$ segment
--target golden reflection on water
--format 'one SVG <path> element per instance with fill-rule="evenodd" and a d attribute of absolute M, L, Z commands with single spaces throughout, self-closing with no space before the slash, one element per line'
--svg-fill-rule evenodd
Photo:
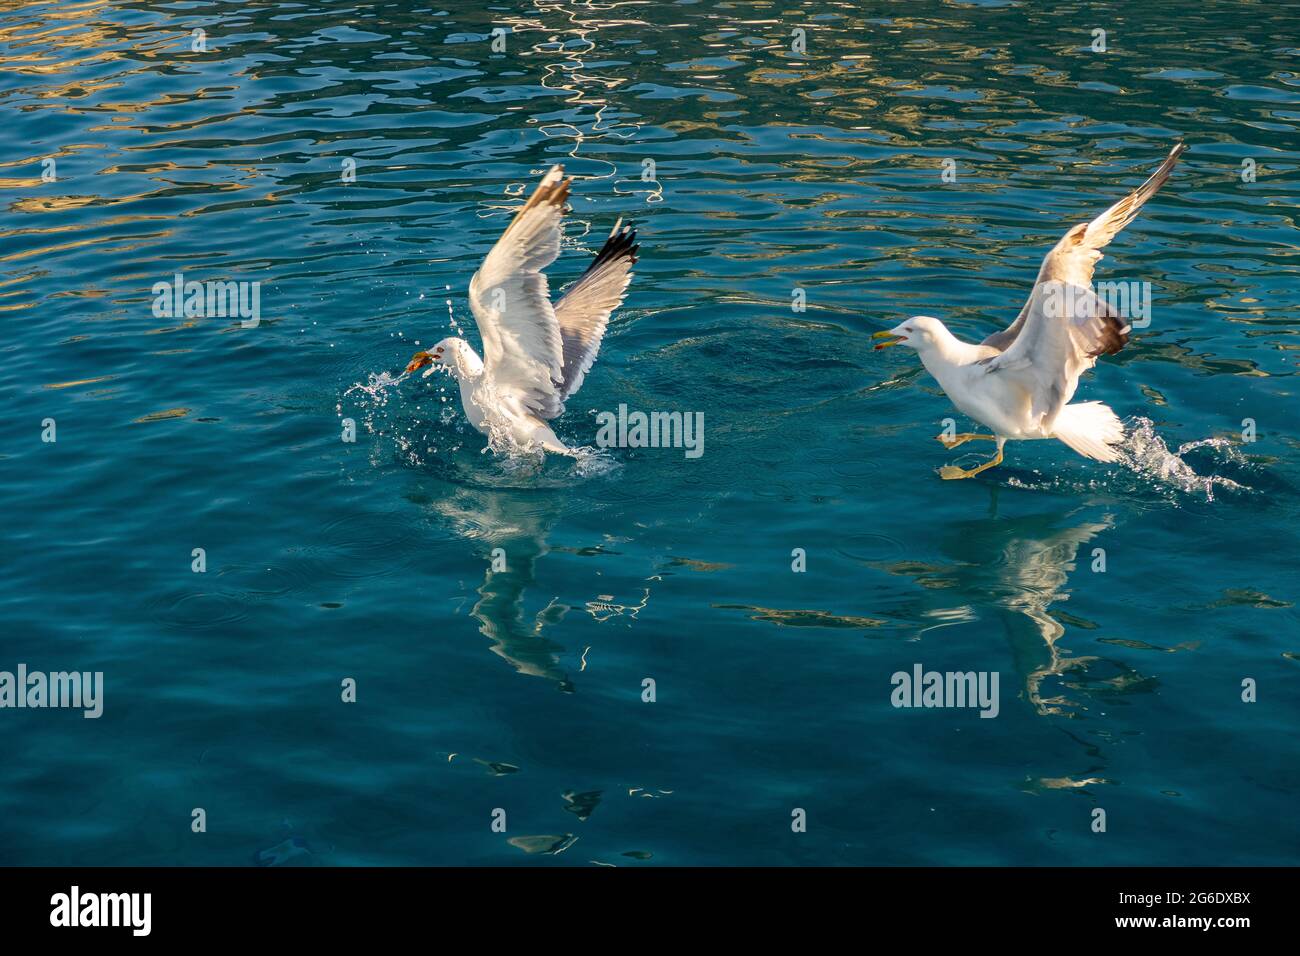
<path fill-rule="evenodd" d="M 614 178 L 618 171 L 616 164 L 607 160 L 578 155 L 587 140 L 612 138 L 629 141 L 641 130 L 641 124 L 632 119 L 606 120 L 604 113 L 612 107 L 608 96 L 628 81 L 624 77 L 598 74 L 587 70 L 588 56 L 610 57 L 612 51 L 600 50 L 594 36 L 601 31 L 627 27 L 648 28 L 646 21 L 589 15 L 613 10 L 624 6 L 634 9 L 640 4 L 634 2 L 606 4 L 599 6 L 544 2 L 535 6 L 539 14 L 565 17 L 568 22 L 557 29 L 546 19 L 504 14 L 498 22 L 510 27 L 515 34 L 541 32 L 547 38 L 533 43 L 529 52 L 533 55 L 547 57 L 559 56 L 560 61 L 543 63 L 538 85 L 565 93 L 564 102 L 571 108 L 584 110 L 590 118 L 582 127 L 574 123 L 543 121 L 538 128 L 548 138 L 572 137 L 573 143 L 567 155 L 570 160 L 595 162 L 608 167 L 608 172 L 600 176 L 585 175 L 580 178 L 596 180 Z M 655 178 L 643 180 L 653 188 L 646 190 L 628 190 L 615 183 L 614 192 L 625 195 L 643 194 L 647 203 L 662 202 L 664 188 Z M 631 111 L 616 107 L 616 111 L 630 117 Z"/>
<path fill-rule="evenodd" d="M 116 377 L 115 375 L 105 375 L 92 378 L 55 383 L 50 383 L 43 386 L 48 389 L 62 389 L 97 383 L 110 380 Z"/>
<path fill-rule="evenodd" d="M 183 418 L 187 416 L 193 409 L 182 407 L 178 407 L 147 414 L 134 420 L 134 423 L 148 423 Z"/>
<path fill-rule="evenodd" d="M 779 609 L 747 605 L 715 604 L 711 607 L 726 610 L 736 610 L 748 612 L 750 619 L 790 627 L 810 627 L 844 629 L 869 629 L 887 626 L 890 622 L 884 619 L 838 614 L 823 610 Z"/>
<path fill-rule="evenodd" d="M 6 57 L 5 68 L 23 74 L 41 77 L 70 70 L 84 65 L 114 60 L 123 56 L 122 52 L 113 48 L 113 43 L 120 38 L 120 28 L 96 22 L 91 18 L 112 9 L 113 5 L 106 0 L 90 0 L 84 3 L 40 4 L 39 20 L 26 21 L 10 19 L 0 23 L 0 42 L 13 51 L 23 51 Z M 32 4 L 5 0 L 0 6 L 0 14 L 21 11 Z M 65 55 L 84 51 L 87 55 L 79 57 Z"/>

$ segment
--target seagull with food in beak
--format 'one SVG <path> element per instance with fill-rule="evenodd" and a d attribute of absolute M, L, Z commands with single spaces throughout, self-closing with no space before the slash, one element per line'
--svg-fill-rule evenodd
<path fill-rule="evenodd" d="M 482 338 L 482 357 L 461 337 L 445 337 L 431 349 L 415 352 L 404 371 L 408 374 L 425 367 L 424 378 L 436 370 L 448 370 L 459 383 L 462 406 L 470 423 L 484 434 L 503 436 L 519 448 L 539 447 L 552 453 L 573 454 L 547 423 L 563 413 L 566 401 L 577 392 L 596 357 L 611 315 L 624 299 L 638 252 L 635 229 L 618 221 L 585 273 L 552 305 L 544 269 L 558 257 L 566 202 L 572 182 L 557 164 L 547 173 L 488 254 L 470 282 L 469 302 Z"/>

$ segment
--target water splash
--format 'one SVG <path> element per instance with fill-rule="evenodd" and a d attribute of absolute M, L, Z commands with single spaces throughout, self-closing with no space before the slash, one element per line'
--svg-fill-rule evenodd
<path fill-rule="evenodd" d="M 1213 501 L 1216 488 L 1233 491 L 1249 490 L 1247 486 L 1219 474 L 1203 475 L 1198 473 L 1183 457 L 1191 453 L 1205 451 L 1216 462 L 1242 467 L 1249 466 L 1249 461 L 1236 444 L 1224 437 L 1209 438 L 1185 443 L 1172 452 L 1156 431 L 1154 422 L 1144 417 L 1136 417 L 1126 422 L 1126 439 L 1119 449 L 1121 455 L 1119 462 L 1132 471 L 1157 483 L 1187 493 L 1204 493 L 1207 501 Z"/>
<path fill-rule="evenodd" d="M 571 475 L 576 478 L 590 478 L 608 475 L 619 469 L 622 464 L 606 449 L 590 446 L 570 446 L 567 455 L 550 454 L 539 444 L 530 441 L 521 443 L 514 437 L 513 430 L 504 423 L 498 423 L 490 414 L 486 420 L 488 443 L 482 453 L 492 453 L 498 460 L 499 467 L 513 478 L 534 478 L 540 475 L 547 464 L 567 457 L 572 460 Z"/>
<path fill-rule="evenodd" d="M 439 422 L 451 437 L 442 450 L 453 453 L 460 450 L 464 421 L 457 403 L 453 403 L 447 381 L 422 390 L 411 398 L 411 402 L 424 403 L 432 399 L 440 403 L 439 411 L 423 415 L 424 422 L 412 417 L 405 400 L 389 404 L 389 398 L 398 393 L 394 390 L 416 373 L 404 371 L 395 376 L 387 371 L 367 374 L 367 381 L 354 383 L 343 392 L 335 409 L 340 418 L 344 417 L 344 401 L 351 399 L 356 405 L 355 417 L 364 431 L 372 437 L 370 460 L 374 466 L 379 467 L 395 459 L 405 464 L 418 467 L 425 466 L 440 450 L 434 443 L 439 434 L 430 432 L 427 422 Z M 445 301 L 448 326 L 457 335 L 463 337 L 461 328 L 455 317 L 453 301 L 448 297 Z M 408 338 L 402 331 L 395 331 L 391 336 L 408 347 L 422 348 L 421 340 Z M 428 378 L 432 371 L 446 371 L 443 367 L 435 366 L 420 377 Z M 450 285 L 444 285 L 444 291 L 450 292 Z"/>
<path fill-rule="evenodd" d="M 453 302 L 451 298 L 446 298 L 445 302 L 447 309 L 448 319 L 448 323 L 454 335 L 460 338 L 465 338 L 464 331 L 457 321 L 455 316 Z M 445 285 L 443 289 L 447 292 L 451 291 L 450 285 Z"/>
<path fill-rule="evenodd" d="M 576 477 L 583 478 L 601 477 L 614 473 L 622 467 L 621 463 L 607 449 L 590 446 L 580 446 L 571 448 L 571 455 L 574 460 L 573 472 Z"/>
<path fill-rule="evenodd" d="M 573 481 L 607 476 L 621 468 L 621 463 L 606 449 L 584 446 L 571 447 L 567 455 L 549 454 L 538 443 L 517 441 L 509 424 L 493 415 L 493 392 L 487 383 L 476 397 L 485 407 L 486 444 L 473 454 L 475 432 L 462 410 L 459 389 L 449 374 L 440 382 L 405 395 L 395 389 L 415 373 L 392 374 L 387 371 L 367 374 L 367 380 L 347 387 L 336 406 L 337 415 L 355 417 L 360 430 L 371 437 L 369 459 L 374 468 L 394 464 L 421 469 L 449 470 L 469 483 L 483 487 L 530 488 L 569 486 Z M 439 403 L 430 408 L 430 400 Z"/>
<path fill-rule="evenodd" d="M 362 392 L 374 403 L 381 406 L 387 403 L 389 389 L 401 383 L 409 377 L 409 373 L 405 371 L 394 377 L 387 371 L 377 373 L 368 373 L 368 381 L 364 383 L 356 383 L 347 389 L 343 394 L 345 398 L 355 392 Z"/>
<path fill-rule="evenodd" d="M 377 468 L 394 459 L 418 468 L 450 464 L 448 457 L 462 450 L 464 438 L 474 433 L 461 407 L 459 387 L 447 366 L 435 365 L 420 376 L 427 379 L 432 373 L 442 373 L 443 381 L 411 393 L 408 400 L 388 405 L 395 388 L 415 373 L 367 373 L 367 381 L 355 383 L 345 390 L 335 410 L 343 417 L 344 400 L 354 398 L 361 426 L 372 438 L 371 461 Z M 490 486 L 532 486 L 558 480 L 553 465 L 564 457 L 550 454 L 537 442 L 518 442 L 509 421 L 501 419 L 496 409 L 508 403 L 498 397 L 490 381 L 480 383 L 472 398 L 483 414 L 487 444 L 479 452 L 492 461 L 470 466 L 478 481 Z M 622 466 L 602 448 L 572 447 L 567 456 L 573 463 L 566 480 L 605 476 Z M 446 297 L 447 323 L 454 336 L 465 339 L 464 331 L 456 318 L 453 300 Z M 421 347 L 420 339 L 410 340 L 400 331 L 393 334 L 398 340 Z M 437 442 L 439 432 L 453 437 L 440 448 Z M 440 403 L 432 413 L 426 404 L 432 397 Z"/>

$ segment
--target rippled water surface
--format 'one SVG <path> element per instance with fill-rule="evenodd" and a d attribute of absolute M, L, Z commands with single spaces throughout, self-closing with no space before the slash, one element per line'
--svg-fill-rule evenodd
<path fill-rule="evenodd" d="M 0 709 L 0 862 L 241 864 L 1186 864 L 1294 862 L 1298 841 L 1300 642 L 1297 632 L 1297 198 L 1300 110 L 1295 7 L 1261 3 L 577 3 L 69 3 L 0 7 L 0 282 L 4 579 L 0 579 L 0 667 L 104 672 L 105 714 Z M 620 449 L 537 467 L 486 454 L 443 377 L 358 389 L 459 326 L 478 341 L 464 298 L 469 278 L 537 176 L 559 161 L 577 178 L 557 285 L 575 278 L 618 216 L 638 224 L 642 262 L 597 363 L 556 429 L 571 445 L 593 445 L 598 410 L 702 411 L 706 450 Z M 1191 149 L 1166 188 L 1107 250 L 1097 278 L 1151 281 L 1152 321 L 1080 386 L 1131 422 L 1122 464 L 1088 462 L 1055 441 L 1009 445 L 1007 464 L 967 482 L 941 482 L 937 466 L 978 457 L 933 441 L 953 408 L 907 349 L 872 352 L 870 333 L 922 312 L 978 339 L 1014 318 L 1047 247 L 1145 178 L 1179 136 Z M 1000 714 L 893 708 L 890 675 L 923 667 L 1000 674 Z M 260 282 L 262 322 L 154 315 L 152 286 L 174 277 Z M 190 832 L 193 808 L 207 811 L 207 833 Z"/>

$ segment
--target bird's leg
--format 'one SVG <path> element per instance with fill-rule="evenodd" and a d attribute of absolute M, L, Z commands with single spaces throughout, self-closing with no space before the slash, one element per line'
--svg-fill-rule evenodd
<path fill-rule="evenodd" d="M 988 440 L 993 440 L 997 436 L 971 433 L 963 433 L 961 434 L 956 434 L 950 437 L 945 434 L 935 436 L 936 440 L 940 442 L 950 449 L 954 448 L 968 441 L 981 439 Z"/>
<path fill-rule="evenodd" d="M 968 470 L 952 465 L 944 465 L 939 470 L 940 477 L 947 480 L 963 479 L 974 477 L 982 472 L 999 464 L 1003 461 L 1003 453 L 1000 445 L 993 458 L 976 468 Z"/>

